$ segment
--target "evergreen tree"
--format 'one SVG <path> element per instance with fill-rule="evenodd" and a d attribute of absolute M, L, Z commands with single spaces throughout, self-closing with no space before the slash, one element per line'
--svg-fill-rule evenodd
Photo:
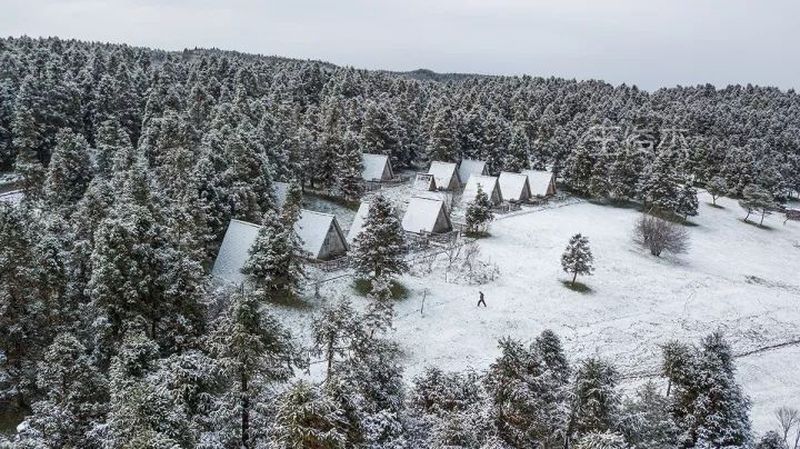
<path fill-rule="evenodd" d="M 656 384 L 649 382 L 637 390 L 633 398 L 629 398 L 624 401 L 621 414 L 621 426 L 626 439 L 631 445 L 633 449 L 677 449 L 678 436 L 679 430 L 670 413 L 670 402 L 668 398 L 658 393 Z"/>
<path fill-rule="evenodd" d="M 338 156 L 337 171 L 338 175 L 336 179 L 337 184 L 337 188 L 341 196 L 350 201 L 357 200 L 363 193 L 362 168 L 362 153 L 354 134 L 348 131 L 344 134 L 342 145 L 342 151 Z"/>
<path fill-rule="evenodd" d="M 764 217 L 770 214 L 773 209 L 777 206 L 771 194 L 765 189 L 755 184 L 750 184 L 742 190 L 743 199 L 739 202 L 741 207 L 747 211 L 747 214 L 743 220 L 747 221 L 751 213 L 755 212 L 761 214 L 759 225 L 763 225 Z"/>
<path fill-rule="evenodd" d="M 288 331 L 274 318 L 264 313 L 255 297 L 247 295 L 233 294 L 228 307 L 216 322 L 210 340 L 210 349 L 222 367 L 223 373 L 230 382 L 229 393 L 226 397 L 231 403 L 229 407 L 238 412 L 238 420 L 232 420 L 227 424 L 236 436 L 237 444 L 247 448 L 256 447 L 258 442 L 251 439 L 251 434 L 255 431 L 251 426 L 252 415 L 256 412 L 254 401 L 264 390 L 276 383 L 288 381 L 293 374 L 294 367 L 300 367 L 304 365 Z"/>
<path fill-rule="evenodd" d="M 320 313 L 313 321 L 312 327 L 313 335 L 313 345 L 310 352 L 315 356 L 322 356 L 326 362 L 326 381 L 329 381 L 339 367 L 335 365 L 337 361 L 345 358 L 356 341 L 365 337 L 358 314 L 354 310 L 349 300 L 344 299 L 335 304 L 324 306 Z"/>
<path fill-rule="evenodd" d="M 588 149 L 585 145 L 580 145 L 567 159 L 563 171 L 563 177 L 566 184 L 573 191 L 580 194 L 588 194 L 590 191 L 590 185 L 593 171 L 594 163 L 593 159 Z"/>
<path fill-rule="evenodd" d="M 56 137 L 56 143 L 48 169 L 44 189 L 45 198 L 52 207 L 72 207 L 81 199 L 91 179 L 92 175 L 88 150 L 88 144 L 85 139 L 69 130 L 61 130 Z"/>
<path fill-rule="evenodd" d="M 679 185 L 675 172 L 675 168 L 670 163 L 669 157 L 659 157 L 653 164 L 648 172 L 643 179 L 640 186 L 640 194 L 646 206 L 651 209 L 660 212 L 669 213 L 674 212 L 678 209 Z"/>
<path fill-rule="evenodd" d="M 364 223 L 363 228 L 354 241 L 352 253 L 352 262 L 357 273 L 370 279 L 376 279 L 386 276 L 400 275 L 407 270 L 408 266 L 404 259 L 406 252 L 404 235 L 400 222 L 388 200 L 378 194 L 371 201 L 368 214 Z"/>
<path fill-rule="evenodd" d="M 728 185 L 724 178 L 720 176 L 714 176 L 706 185 L 706 189 L 712 197 L 712 204 L 716 207 L 716 200 L 721 196 L 725 195 L 729 193 Z"/>
<path fill-rule="evenodd" d="M 720 333 L 714 333 L 703 339 L 701 348 L 693 350 L 687 361 L 672 370 L 670 379 L 674 387 L 674 397 L 671 410 L 681 432 L 680 447 L 742 447 L 751 443 L 752 436 L 748 414 L 750 403 L 736 382 L 732 351 Z"/>
<path fill-rule="evenodd" d="M 561 258 L 562 270 L 573 275 L 571 282 L 573 286 L 578 275 L 591 275 L 594 270 L 593 261 L 593 256 L 589 247 L 589 243 L 588 238 L 579 233 L 571 237 L 570 241 Z"/>
<path fill-rule="evenodd" d="M 250 277 L 256 285 L 258 296 L 267 299 L 277 293 L 295 297 L 299 288 L 299 282 L 305 277 L 302 259 L 302 251 L 299 240 L 294 229 L 294 222 L 297 218 L 286 220 L 272 212 L 267 212 L 253 244 L 249 250 L 249 257 L 242 268 L 242 272 Z M 288 201 L 283 214 L 292 209 L 292 202 Z"/>
<path fill-rule="evenodd" d="M 501 171 L 520 172 L 524 169 L 528 168 L 530 149 L 530 143 L 528 135 L 521 123 L 512 125 L 510 141 L 508 147 L 505 151 L 501 166 Z"/>
<path fill-rule="evenodd" d="M 36 385 L 44 397 L 32 405 L 32 413 L 21 426 L 22 431 L 17 434 L 17 444 L 21 447 L 91 447 L 91 427 L 103 418 L 106 411 L 106 402 L 107 386 L 104 378 L 93 364 L 85 347 L 72 334 L 59 334 L 45 352 L 37 371 Z"/>
<path fill-rule="evenodd" d="M 687 220 L 689 216 L 697 216 L 699 204 L 698 202 L 696 189 L 689 184 L 684 184 L 677 193 L 677 197 L 675 213 L 681 216 L 686 220 Z"/>
<path fill-rule="evenodd" d="M 580 437 L 593 432 L 606 432 L 615 430 L 619 418 L 620 408 L 620 397 L 617 391 L 618 373 L 612 365 L 599 359 L 593 358 L 583 361 L 578 368 L 573 386 L 571 412 L 568 428 L 568 436 L 576 436 Z"/>
<path fill-rule="evenodd" d="M 270 432 L 271 447 L 283 449 L 308 448 L 331 449 L 346 448 L 347 435 L 340 430 L 343 418 L 335 403 L 319 392 L 317 388 L 306 382 L 300 381 L 293 384 L 281 397 L 278 401 L 275 422 Z"/>
<path fill-rule="evenodd" d="M 429 161 L 454 161 L 458 152 L 458 146 L 452 109 L 446 105 L 441 105 L 434 115 L 430 130 L 426 151 L 426 159 Z"/>
<path fill-rule="evenodd" d="M 494 220 L 494 215 L 492 211 L 492 205 L 487 195 L 483 190 L 479 183 L 478 188 L 474 200 L 470 202 L 467 206 L 465 217 L 466 221 L 466 231 L 468 235 L 482 235 L 488 233 L 488 229 L 490 222 Z"/>

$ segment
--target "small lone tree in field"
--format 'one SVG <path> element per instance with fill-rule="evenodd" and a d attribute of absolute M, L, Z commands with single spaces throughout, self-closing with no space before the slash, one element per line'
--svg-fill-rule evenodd
<path fill-rule="evenodd" d="M 466 212 L 466 232 L 470 235 L 478 235 L 487 233 L 489 224 L 494 218 L 492 210 L 492 205 L 487 194 L 483 190 L 479 183 L 477 187 L 477 192 L 474 200 L 468 204 Z"/>
<path fill-rule="evenodd" d="M 743 191 L 743 199 L 739 201 L 740 206 L 747 211 L 744 221 L 748 221 L 749 216 L 753 213 L 761 213 L 761 218 L 759 224 L 762 227 L 765 216 L 771 214 L 771 211 L 777 206 L 771 193 L 759 185 L 753 184 L 748 184 Z"/>
<path fill-rule="evenodd" d="M 654 216 L 642 215 L 636 223 L 634 230 L 634 241 L 641 246 L 648 249 L 652 255 L 659 257 L 665 251 L 674 254 L 685 253 L 688 249 L 688 244 L 689 240 L 688 233 L 681 227 L 673 223 Z"/>
<path fill-rule="evenodd" d="M 593 261 L 593 256 L 590 249 L 588 238 L 579 233 L 571 238 L 561 258 L 562 267 L 564 271 L 573 275 L 571 285 L 574 287 L 577 275 L 591 275 L 594 270 Z"/>
<path fill-rule="evenodd" d="M 723 177 L 719 176 L 715 176 L 707 183 L 706 188 L 708 192 L 712 198 L 712 205 L 717 206 L 716 203 L 717 198 L 728 193 L 730 190 L 726 181 Z"/>

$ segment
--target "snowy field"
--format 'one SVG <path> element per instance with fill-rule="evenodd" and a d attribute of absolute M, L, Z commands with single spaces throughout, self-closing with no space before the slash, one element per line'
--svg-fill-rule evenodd
<path fill-rule="evenodd" d="M 800 406 L 800 379 L 797 375 L 800 346 L 791 343 L 800 341 L 800 222 L 782 223 L 782 215 L 770 216 L 765 222 L 771 229 L 762 229 L 742 222 L 743 212 L 734 200 L 720 199 L 721 210 L 705 204 L 711 199 L 701 193 L 701 215 L 692 219 L 698 226 L 688 227 L 691 239 L 690 253 L 677 257 L 655 258 L 631 243 L 631 230 L 638 214 L 635 210 L 575 202 L 503 216 L 492 224 L 492 237 L 480 241 L 482 257 L 498 265 L 500 278 L 481 287 L 446 283 L 440 270 L 423 277 L 405 276 L 401 281 L 410 289 L 410 296 L 398 304 L 395 337 L 405 350 L 406 373 L 409 379 L 431 364 L 445 369 L 486 368 L 498 354 L 496 343 L 503 335 L 529 340 L 548 327 L 558 332 L 573 360 L 597 354 L 616 363 L 629 387 L 657 374 L 661 343 L 671 339 L 694 342 L 715 329 L 724 332 L 737 354 L 755 353 L 738 357 L 739 379 L 754 402 L 753 417 L 757 431 L 773 428 L 772 411 L 781 405 Z M 569 278 L 560 268 L 560 256 L 570 236 L 578 232 L 588 235 L 595 258 L 596 273 L 581 280 L 592 289 L 588 294 L 567 290 L 560 282 Z M 347 289 L 348 279 L 327 283 L 322 294 L 334 298 Z M 308 334 L 307 311 L 289 313 L 300 334 Z M 488 308 L 476 308 L 479 289 L 485 293 Z M 424 314 L 419 312 L 425 296 Z M 786 345 L 778 348 L 761 350 L 775 345 Z"/>

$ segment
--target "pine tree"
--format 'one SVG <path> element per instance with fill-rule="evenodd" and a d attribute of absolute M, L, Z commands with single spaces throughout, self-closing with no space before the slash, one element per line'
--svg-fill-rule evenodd
<path fill-rule="evenodd" d="M 623 404 L 621 422 L 623 434 L 634 449 L 676 449 L 679 430 L 670 413 L 670 400 L 658 392 L 656 385 L 652 382 L 648 382 L 636 391 L 634 397 L 626 399 Z"/>
<path fill-rule="evenodd" d="M 494 215 L 492 211 L 492 205 L 487 195 L 483 190 L 479 183 L 476 194 L 475 199 L 468 204 L 465 215 L 466 223 L 466 231 L 468 235 L 487 235 L 489 224 L 494 219 Z"/>
<path fill-rule="evenodd" d="M 577 275 L 591 275 L 594 270 L 593 261 L 593 256 L 589 246 L 588 238 L 579 233 L 571 237 L 570 241 L 561 258 L 562 269 L 567 273 L 574 274 L 570 284 L 574 286 Z"/>
<path fill-rule="evenodd" d="M 586 194 L 590 193 L 590 185 L 593 171 L 594 161 L 588 149 L 585 145 L 580 145 L 567 159 L 563 171 L 563 177 L 566 184 L 571 190 L 580 194 Z"/>
<path fill-rule="evenodd" d="M 261 311 L 260 303 L 254 296 L 235 294 L 230 297 L 230 302 L 226 310 L 215 323 L 210 340 L 210 348 L 223 369 L 223 373 L 230 382 L 228 399 L 233 403 L 228 405 L 239 412 L 238 424 L 230 422 L 239 445 L 247 448 L 256 447 L 258 442 L 250 436 L 256 431 L 251 426 L 251 420 L 256 412 L 254 401 L 264 390 L 279 382 L 284 382 L 291 378 L 294 367 L 300 367 L 304 365 L 288 331 L 274 318 Z"/>
<path fill-rule="evenodd" d="M 458 148 L 457 137 L 455 133 L 455 127 L 453 113 L 450 107 L 446 105 L 441 105 L 436 112 L 431 125 L 426 151 L 426 159 L 429 161 L 454 161 L 458 152 Z"/>
<path fill-rule="evenodd" d="M 97 176 L 105 178 L 109 178 L 113 175 L 114 160 L 119 153 L 129 153 L 133 150 L 129 136 L 117 120 L 108 120 L 101 123 L 96 132 L 95 140 L 97 149 L 95 160 L 95 171 Z"/>
<path fill-rule="evenodd" d="M 103 417 L 106 411 L 107 387 L 104 378 L 93 364 L 85 347 L 73 335 L 64 333 L 58 335 L 47 349 L 38 367 L 36 384 L 44 397 L 32 405 L 33 412 L 20 427 L 23 431 L 17 434 L 17 444 L 21 447 L 89 447 L 91 439 L 90 432 L 94 424 Z"/>
<path fill-rule="evenodd" d="M 92 175 L 88 150 L 88 144 L 85 139 L 69 130 L 61 130 L 56 137 L 56 143 L 48 169 L 44 189 L 44 193 L 49 205 L 56 208 L 65 207 L 71 208 L 81 199 L 91 179 Z"/>
<path fill-rule="evenodd" d="M 4 337 L 0 339 L 0 351 L 3 355 L 0 359 L 0 399 L 23 411 L 28 406 L 35 390 L 34 380 L 37 357 L 46 345 L 48 325 L 46 326 L 48 306 L 43 295 L 39 293 L 38 263 L 34 241 L 37 237 L 32 231 L 33 217 L 23 209 L 0 201 L 0 272 L 4 273 L 0 278 L 0 332 Z"/>
<path fill-rule="evenodd" d="M 686 220 L 687 220 L 689 216 L 697 216 L 699 204 L 698 202 L 696 189 L 689 184 L 684 184 L 677 193 L 677 197 L 675 213 L 681 216 Z"/>
<path fill-rule="evenodd" d="M 647 207 L 656 211 L 666 213 L 676 212 L 678 205 L 678 193 L 679 185 L 674 168 L 667 157 L 659 157 L 653 164 L 648 172 L 643 179 L 640 186 L 640 195 L 644 201 Z"/>
<path fill-rule="evenodd" d="M 325 449 L 332 449 L 345 448 L 347 437 L 340 429 L 342 418 L 341 414 L 334 403 L 324 395 L 315 387 L 305 381 L 297 381 L 278 400 L 275 422 L 270 430 L 271 447 L 278 449 L 312 448 Z"/>
<path fill-rule="evenodd" d="M 761 214 L 759 225 L 763 225 L 764 217 L 770 214 L 773 209 L 777 206 L 771 194 L 765 189 L 755 184 L 750 184 L 742 190 L 743 199 L 739 201 L 740 206 L 748 212 L 743 221 L 748 221 L 750 214 L 754 212 Z"/>
<path fill-rule="evenodd" d="M 313 320 L 312 329 L 313 337 L 312 356 L 322 356 L 326 362 L 326 381 L 330 381 L 335 372 L 341 368 L 337 366 L 337 361 L 344 359 L 349 353 L 354 341 L 365 337 L 360 321 L 360 317 L 353 308 L 349 300 L 343 299 L 334 304 L 324 306 L 317 317 Z"/>
<path fill-rule="evenodd" d="M 249 257 L 242 269 L 243 273 L 249 276 L 256 286 L 258 296 L 268 299 L 277 293 L 291 297 L 296 296 L 301 281 L 305 275 L 303 266 L 301 245 L 294 229 L 294 223 L 296 219 L 293 202 L 287 200 L 282 218 L 273 212 L 269 212 L 265 215 L 264 220 L 255 240 L 249 251 Z"/>
<path fill-rule="evenodd" d="M 714 176 L 706 185 L 706 189 L 712 197 L 712 204 L 716 207 L 716 200 L 721 196 L 725 195 L 729 193 L 729 189 L 727 183 L 723 177 L 719 176 Z"/>
<path fill-rule="evenodd" d="M 338 155 L 337 170 L 338 175 L 336 179 L 337 189 L 342 197 L 350 201 L 357 200 L 363 193 L 364 188 L 362 178 L 362 152 L 354 134 L 347 130 L 343 138 L 342 145 L 342 152 Z"/>
<path fill-rule="evenodd" d="M 578 368 L 573 386 L 571 412 L 568 429 L 568 436 L 576 435 L 580 437 L 589 433 L 613 431 L 619 417 L 620 399 L 617 389 L 618 373 L 612 365 L 600 359 L 592 358 L 583 361 Z"/>
<path fill-rule="evenodd" d="M 369 211 L 362 230 L 354 241 L 352 253 L 352 260 L 356 273 L 371 279 L 377 279 L 383 276 L 392 276 L 401 274 L 409 268 L 404 259 L 406 252 L 404 235 L 400 222 L 388 200 L 378 194 L 371 200 Z"/>
<path fill-rule="evenodd" d="M 627 141 L 614 155 L 608 170 L 609 194 L 612 199 L 619 201 L 628 201 L 636 198 L 638 186 L 643 164 L 639 153 L 640 151 L 636 144 L 631 141 Z"/>
<path fill-rule="evenodd" d="M 671 372 L 671 380 L 674 386 L 674 395 L 672 411 L 681 433 L 681 447 L 741 447 L 750 444 L 752 439 L 750 423 L 748 415 L 750 403 L 736 382 L 731 349 L 720 333 L 713 333 L 702 340 L 701 348 L 693 350 L 687 362 Z"/>
<path fill-rule="evenodd" d="M 530 142 L 527 133 L 522 124 L 515 123 L 512 127 L 510 141 L 508 147 L 505 152 L 501 164 L 501 171 L 520 172 L 524 169 L 528 168 L 530 149 Z"/>

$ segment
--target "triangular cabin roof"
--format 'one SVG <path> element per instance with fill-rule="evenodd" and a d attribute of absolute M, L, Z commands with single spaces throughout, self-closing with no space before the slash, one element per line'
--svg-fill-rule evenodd
<path fill-rule="evenodd" d="M 334 215 L 325 213 L 302 209 L 300 216 L 294 227 L 295 231 L 302 241 L 303 249 L 315 259 L 327 259 L 344 253 L 348 249 L 345 237 Z"/>
<path fill-rule="evenodd" d="M 449 232 L 453 227 L 443 200 L 419 197 L 412 197 L 405 212 L 402 222 L 403 229 L 408 232 L 419 233 L 423 232 L 434 233 L 438 233 Z"/>
<path fill-rule="evenodd" d="M 459 165 L 458 170 L 459 177 L 462 184 L 466 184 L 471 175 L 486 175 L 486 161 L 467 159 L 463 159 Z"/>
<path fill-rule="evenodd" d="M 413 189 L 420 191 L 437 191 L 436 183 L 434 175 L 427 173 L 417 173 L 413 185 Z"/>
<path fill-rule="evenodd" d="M 212 276 L 217 279 L 236 284 L 240 284 L 244 282 L 246 277 L 241 271 L 249 256 L 249 250 L 256 238 L 261 226 L 243 221 L 232 219 L 227 229 L 212 269 Z"/>
<path fill-rule="evenodd" d="M 547 170 L 524 170 L 523 173 L 527 176 L 532 196 L 548 196 L 556 193 L 556 187 L 554 177 L 552 172 Z"/>
<path fill-rule="evenodd" d="M 428 172 L 434 176 L 437 188 L 441 190 L 450 190 L 457 189 L 460 185 L 456 163 L 452 163 L 437 161 L 433 161 L 428 171 Z"/>
<path fill-rule="evenodd" d="M 382 181 L 391 180 L 393 177 L 393 173 L 388 155 L 364 153 L 362 155 L 362 179 L 366 181 Z"/>
<path fill-rule="evenodd" d="M 369 212 L 369 203 L 366 201 L 362 201 L 356 214 L 354 218 L 350 229 L 347 236 L 348 243 L 352 243 L 361 231 Z"/>
<path fill-rule="evenodd" d="M 529 184 L 528 177 L 524 174 L 508 172 L 501 172 L 499 176 L 498 181 L 503 199 L 507 201 L 523 201 L 529 199 L 531 196 L 531 190 Z"/>
<path fill-rule="evenodd" d="M 496 205 L 501 203 L 503 199 L 499 186 L 497 177 L 487 176 L 476 176 L 478 175 L 470 177 L 462 195 L 462 203 L 466 205 L 474 200 L 477 194 L 478 186 L 479 184 L 488 197 L 491 203 Z"/>
<path fill-rule="evenodd" d="M 241 284 L 246 280 L 246 276 L 240 272 L 249 257 L 249 251 L 255 240 L 262 226 L 232 218 L 227 229 L 212 269 L 212 275 L 216 278 L 230 283 Z M 302 241 L 302 247 L 312 258 L 324 259 L 343 254 L 348 248 L 342 232 L 334 215 L 305 210 L 301 210 L 300 218 L 293 228 Z"/>
<path fill-rule="evenodd" d="M 288 194 L 289 188 L 289 184 L 284 182 L 272 182 L 272 191 L 276 202 L 276 206 L 278 209 L 282 209 L 286 201 Z"/>

